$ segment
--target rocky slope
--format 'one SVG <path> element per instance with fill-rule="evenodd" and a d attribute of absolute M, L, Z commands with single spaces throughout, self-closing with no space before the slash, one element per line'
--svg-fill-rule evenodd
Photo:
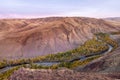
<path fill-rule="evenodd" d="M 9 59 L 28 58 L 34 57 L 47 54 L 60 52 L 72 49 L 77 47 L 84 43 L 87 40 L 92 38 L 93 37 L 93 33 L 100 32 L 107 32 L 116 31 L 120 30 L 120 25 L 115 25 L 101 19 L 87 18 L 80 17 L 82 18 L 76 17 L 52 17 L 50 18 L 31 19 L 8 19 L 6 19 L 0 20 L 0 59 L 5 59 L 5 58 Z"/>
<path fill-rule="evenodd" d="M 112 35 L 111 38 L 112 38 L 118 42 L 119 46 L 119 47 L 110 53 L 108 54 L 106 54 L 98 59 L 97 59 L 93 61 L 89 64 L 82 68 L 76 68 L 76 70 L 87 72 L 110 72 L 114 73 L 119 72 L 120 74 L 120 35 Z"/>
<path fill-rule="evenodd" d="M 40 70 L 30 69 L 26 69 L 22 68 L 17 71 L 13 73 L 14 74 L 10 76 L 9 80 L 113 80 L 117 79 L 116 80 L 120 78 L 120 76 L 119 78 L 120 74 L 119 73 L 115 74 L 109 73 L 110 74 L 106 73 L 102 74 L 104 73 L 90 73 L 78 72 L 71 70 L 67 69 L 55 70 L 49 70 L 51 69 L 46 70 L 42 69 Z"/>

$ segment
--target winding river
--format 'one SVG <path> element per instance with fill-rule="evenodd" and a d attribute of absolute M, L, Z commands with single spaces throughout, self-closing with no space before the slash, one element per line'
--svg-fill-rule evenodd
<path fill-rule="evenodd" d="M 98 53 L 92 53 L 89 55 L 81 56 L 78 58 L 70 60 L 69 62 L 73 62 L 78 60 L 82 60 L 82 61 L 87 59 L 88 58 L 98 55 L 102 54 L 106 54 L 112 51 L 113 47 L 112 46 L 108 44 L 108 48 L 109 46 L 108 50 L 103 51 Z"/>
<path fill-rule="evenodd" d="M 108 44 L 109 49 L 105 51 L 101 52 L 88 55 L 79 57 L 79 58 L 74 59 L 69 61 L 69 62 L 73 62 L 78 60 L 82 60 L 82 61 L 87 59 L 88 58 L 98 55 L 102 54 L 106 54 L 112 51 L 113 47 L 112 46 Z M 45 66 L 51 66 L 55 64 L 59 64 L 61 62 L 37 62 L 33 63 L 33 64 Z M 0 68 L 0 73 L 3 73 L 17 66 L 21 66 L 19 65 L 15 65 L 13 66 L 8 66 L 1 69 Z M 25 64 L 28 65 L 30 64 Z"/>
<path fill-rule="evenodd" d="M 80 60 L 82 60 L 82 61 L 87 59 L 88 58 L 92 57 L 97 55 L 106 54 L 112 51 L 113 47 L 109 44 L 106 45 L 109 47 L 108 50 L 103 51 L 98 53 L 91 53 L 90 55 L 80 56 L 79 58 L 73 59 L 67 62 L 72 62 Z M 51 66 L 55 64 L 60 64 L 62 62 L 34 62 L 33 64 L 44 66 Z M 18 64 L 18 65 L 7 66 L 2 68 L 1 70 L 0 68 L 0 74 L 5 72 L 15 67 L 22 65 L 22 64 Z M 96 36 L 96 40 L 100 41 L 102 41 L 98 39 L 98 36 Z M 29 63 L 24 63 L 24 64 L 29 65 L 31 64 Z"/>

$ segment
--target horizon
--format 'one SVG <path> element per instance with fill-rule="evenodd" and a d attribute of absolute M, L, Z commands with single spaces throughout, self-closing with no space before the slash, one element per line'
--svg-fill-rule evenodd
<path fill-rule="evenodd" d="M 77 1 L 71 0 L 50 0 L 38 0 L 34 1 L 30 0 L 2 0 L 0 4 L 0 18 L 2 19 L 25 18 L 29 19 L 30 18 L 38 18 L 55 17 L 83 17 L 100 18 L 116 17 L 120 17 L 120 5 L 119 7 L 120 1 L 118 0 L 75 0 Z"/>
<path fill-rule="evenodd" d="M 107 19 L 112 18 L 120 18 L 118 15 L 118 17 L 114 16 L 116 17 L 112 16 L 114 17 L 92 17 L 80 16 L 46 16 L 44 17 L 15 17 L 3 18 L 0 17 L 0 20 L 9 19 L 7 20 L 12 19 L 35 19 L 48 18 L 57 18 L 55 17 L 59 18 L 63 17 L 64 18 L 72 18 L 76 17 L 81 18 L 90 18 L 101 19 L 105 19 L 109 18 Z"/>

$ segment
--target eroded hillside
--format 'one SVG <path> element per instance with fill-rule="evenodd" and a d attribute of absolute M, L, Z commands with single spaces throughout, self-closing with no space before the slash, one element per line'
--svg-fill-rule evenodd
<path fill-rule="evenodd" d="M 118 25 L 111 24 L 111 23 L 100 19 L 88 18 L 67 17 L 58 17 L 54 18 L 50 17 L 52 18 L 31 19 L 14 19 L 8 20 L 2 19 L 4 20 L 0 20 L 0 58 L 2 59 L 6 58 L 11 59 L 25 58 L 29 58 L 47 54 L 61 52 L 69 50 L 75 48 L 79 46 L 89 39 L 93 38 L 93 33 L 102 32 L 106 32 L 106 33 L 114 31 L 118 31 L 120 30 L 120 26 Z"/>
<path fill-rule="evenodd" d="M 115 34 L 117 35 L 111 35 L 111 38 L 115 40 L 116 41 L 117 41 L 119 47 L 113 51 L 108 54 L 105 55 L 100 58 L 97 59 L 93 61 L 89 64 L 82 68 L 78 68 L 76 69 L 80 71 L 91 72 L 109 72 L 114 73 L 118 72 L 119 74 L 120 70 L 120 66 L 119 68 L 120 64 L 120 34 Z"/>

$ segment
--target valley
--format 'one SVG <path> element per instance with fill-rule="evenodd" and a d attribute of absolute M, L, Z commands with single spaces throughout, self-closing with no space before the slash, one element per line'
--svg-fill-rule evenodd
<path fill-rule="evenodd" d="M 106 55 L 112 51 L 113 49 L 117 48 L 117 43 L 113 41 L 112 43 L 108 43 L 109 40 L 110 39 L 109 37 L 108 41 L 105 42 L 105 43 L 103 41 L 106 37 L 108 38 L 108 35 L 106 34 L 101 33 L 100 32 L 98 36 L 98 34 L 96 35 L 97 37 L 90 41 L 84 42 L 87 43 L 83 45 L 85 45 L 89 42 L 90 43 L 91 41 L 98 40 L 96 41 L 100 42 L 104 43 L 104 44 L 107 43 L 106 45 L 108 46 L 105 50 L 103 48 L 102 51 L 99 52 L 98 50 L 97 53 L 81 54 L 84 55 L 84 56 L 85 57 L 81 56 L 79 58 L 75 57 L 77 58 L 73 58 L 71 57 L 70 59 L 73 59 L 71 60 L 69 60 L 69 57 L 70 56 L 66 56 L 64 55 L 68 55 L 71 54 L 67 52 L 63 53 L 53 54 L 47 56 L 42 60 L 39 59 L 39 62 L 38 60 L 30 62 L 27 61 L 29 60 L 22 60 L 25 61 L 20 63 L 14 64 L 15 63 L 9 64 L 9 61 L 8 63 L 8 67 L 6 63 L 6 66 L 0 69 L 1 78 L 0 79 L 4 78 L 4 74 L 5 76 L 7 71 L 8 73 L 9 71 L 17 69 L 21 67 L 29 68 L 34 69 L 57 69 L 61 67 L 65 67 L 68 68 L 73 69 L 79 66 L 79 67 L 82 66 L 86 65 L 90 62 L 104 55 Z M 59 58 L 57 58 L 54 60 L 54 57 L 56 57 L 56 55 L 60 55 L 58 54 L 63 54 L 63 56 L 65 56 L 66 59 L 68 58 L 68 60 L 66 60 L 65 61 L 63 57 L 61 61 Z M 78 53 L 80 54 L 80 52 L 76 52 L 73 54 Z M 106 46 L 102 44 L 101 44 L 102 46 Z M 102 36 L 100 35 L 102 34 Z M 104 38 L 103 36 L 104 34 Z M 94 46 L 96 46 L 95 44 Z M 78 54 L 76 55 L 78 56 Z M 52 56 L 53 56 L 54 56 L 53 58 Z M 11 74 L 10 72 L 9 74 Z M 98 43 L 97 44 L 98 46 Z M 100 48 L 100 45 L 99 46 Z M 57 59 L 59 60 L 56 60 Z"/>
<path fill-rule="evenodd" d="M 102 19 L 89 18 L 79 17 L 52 17 L 50 18 L 31 19 L 13 19 L 8 20 L 6 19 L 0 20 L 0 59 L 2 60 L 7 59 L 11 59 L 15 60 L 16 59 L 33 58 L 39 56 L 43 56 L 49 54 L 53 54 L 61 52 L 65 52 L 69 50 L 74 49 L 78 47 L 88 40 L 92 39 L 95 36 L 92 34 L 102 32 L 104 33 L 105 31 L 106 33 L 118 31 L 120 30 L 120 26 L 118 25 L 111 24 L 110 22 L 102 20 Z"/>
<path fill-rule="evenodd" d="M 97 72 L 97 76 L 102 75 L 109 80 L 113 78 L 114 74 L 111 74 L 113 72 L 117 71 L 116 75 L 119 76 L 120 69 L 119 68 L 119 59 L 120 59 L 119 55 L 120 37 L 119 39 L 120 31 L 120 26 L 119 24 L 115 25 L 115 24 L 116 23 L 101 19 L 90 18 L 80 17 L 49 17 L 51 18 L 30 19 L 13 19 L 8 20 L 6 19 L 0 20 L 0 73 L 0 80 L 4 80 L 7 79 L 11 80 L 14 79 L 16 74 L 21 75 L 23 77 L 29 74 L 30 71 L 33 70 L 37 72 L 36 70 L 40 70 L 44 69 L 46 71 L 45 72 L 50 69 L 54 74 L 54 70 L 56 71 L 60 69 L 62 69 L 69 72 L 69 70 L 75 71 L 79 72 L 76 74 L 81 74 L 86 75 L 88 71 L 89 72 L 94 75 L 93 71 L 94 72 Z M 27 74 L 26 75 L 22 75 L 23 73 L 18 72 L 22 70 L 28 72 Z M 117 77 L 113 79 L 120 79 Z M 106 72 L 110 72 L 111 73 L 109 74 Z M 27 69 L 31 69 L 28 71 L 27 70 Z M 102 72 L 102 74 L 100 73 L 98 72 Z M 111 62 L 113 61 L 114 63 Z M 68 70 L 65 69 L 67 68 Z"/>
<path fill-rule="evenodd" d="M 120 80 L 120 0 L 1 0 L 0 3 L 0 80 Z"/>

